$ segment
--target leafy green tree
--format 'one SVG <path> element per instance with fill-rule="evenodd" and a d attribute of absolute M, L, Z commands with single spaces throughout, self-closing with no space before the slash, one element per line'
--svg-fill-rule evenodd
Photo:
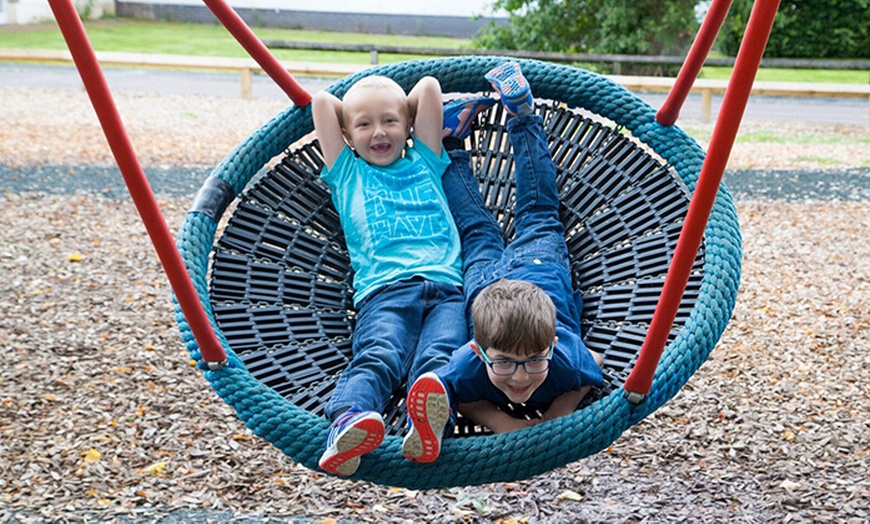
<path fill-rule="evenodd" d="M 870 58 L 870 0 L 783 0 L 778 10 L 766 50 L 766 56 L 784 58 Z M 753 4 L 752 0 L 734 0 L 718 41 L 719 50 L 728 55 L 736 56 Z"/>
<path fill-rule="evenodd" d="M 508 11 L 509 23 L 503 26 L 491 24 L 475 37 L 474 42 L 477 48 L 559 52 L 660 55 L 681 55 L 687 51 L 699 25 L 695 17 L 695 0 L 495 0 L 492 7 Z"/>

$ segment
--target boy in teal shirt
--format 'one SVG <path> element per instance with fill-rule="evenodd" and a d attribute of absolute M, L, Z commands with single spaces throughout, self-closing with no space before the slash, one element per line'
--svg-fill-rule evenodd
<path fill-rule="evenodd" d="M 318 465 L 330 473 L 346 476 L 356 472 L 361 456 L 378 447 L 384 438 L 384 424 L 381 414 L 391 394 L 407 376 L 411 382 L 421 375 L 446 364 L 452 351 L 466 342 L 468 335 L 464 317 L 461 246 L 440 180 L 450 160 L 441 144 L 444 126 L 442 94 L 438 80 L 424 76 L 407 95 L 397 83 L 383 76 L 365 77 L 350 88 L 342 100 L 326 92 L 317 92 L 312 101 L 313 119 L 325 162 L 321 177 L 328 185 L 341 221 L 353 270 L 354 302 L 358 314 L 352 342 L 354 358 L 339 379 L 325 410 L 332 422 L 325 451 Z M 418 436 L 411 426 L 402 451 L 409 460 L 418 460 Z M 447 119 L 460 127 L 473 116 L 467 108 L 459 107 Z"/>

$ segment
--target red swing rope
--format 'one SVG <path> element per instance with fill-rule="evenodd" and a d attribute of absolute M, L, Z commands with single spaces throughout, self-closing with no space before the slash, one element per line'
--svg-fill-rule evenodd
<path fill-rule="evenodd" d="M 637 362 L 624 385 L 625 392 L 632 401 L 640 401 L 650 391 L 654 373 L 664 349 L 691 272 L 735 138 L 771 31 L 780 0 L 756 0 L 735 63 L 719 113 L 707 152 L 664 285 L 646 337 L 642 345 Z"/>
<path fill-rule="evenodd" d="M 48 0 L 72 56 L 132 198 L 157 253 L 204 360 L 210 368 L 217 369 L 226 362 L 226 354 L 216 335 L 189 275 L 126 131 L 82 22 L 71 0 Z M 310 104 L 311 96 L 283 67 L 254 34 L 237 13 L 222 0 L 204 0 L 204 2 L 237 40 L 298 107 Z"/>

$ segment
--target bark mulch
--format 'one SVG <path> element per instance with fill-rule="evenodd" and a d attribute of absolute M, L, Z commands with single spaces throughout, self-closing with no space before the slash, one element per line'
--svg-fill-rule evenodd
<path fill-rule="evenodd" d="M 130 199 L 96 191 L 12 190 L 13 182 L 0 176 L 0 267 L 2 271 L 0 315 L 0 522 L 564 522 L 870 522 L 870 405 L 866 397 L 870 354 L 870 208 L 867 198 L 868 173 L 860 152 L 844 153 L 841 166 L 863 167 L 852 181 L 865 189 L 845 196 L 781 199 L 740 194 L 737 203 L 744 242 L 743 280 L 733 318 L 713 354 L 674 399 L 599 454 L 526 481 L 432 491 L 414 491 L 336 479 L 302 468 L 250 433 L 191 366 L 178 336 L 165 277 Z M 26 172 L 42 150 L 53 152 L 50 164 L 61 164 L 57 151 L 69 150 L 76 177 L 86 176 L 86 161 L 105 145 L 77 145 L 78 136 L 91 141 L 90 120 L 73 110 L 74 124 L 54 123 L 52 134 L 32 128 L 40 119 L 3 105 L 0 114 L 0 163 Z M 162 193 L 161 204 L 172 229 L 180 225 L 191 198 Z M 39 112 L 67 94 L 2 91 Z M 154 141 L 171 142 L 172 130 L 163 129 L 146 146 L 152 160 L 175 146 L 158 147 Z M 792 161 L 781 166 L 805 171 L 806 144 L 796 144 Z M 36 142 L 11 151 L 7 140 L 17 129 Z M 208 130 L 220 143 L 234 141 L 238 133 L 221 128 Z M 185 157 L 174 165 L 206 165 L 212 161 Z M 48 184 L 70 173 L 48 171 Z M 124 99 L 124 104 L 149 106 L 148 100 Z M 162 107 L 204 102 L 178 99 Z M 148 165 L 173 165 L 170 159 Z"/>

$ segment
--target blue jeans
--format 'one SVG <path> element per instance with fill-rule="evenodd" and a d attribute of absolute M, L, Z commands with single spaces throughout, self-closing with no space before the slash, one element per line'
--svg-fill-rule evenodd
<path fill-rule="evenodd" d="M 559 218 L 559 194 L 556 185 L 556 172 L 549 150 L 541 118 L 536 115 L 515 116 L 506 123 L 512 147 L 516 188 L 515 239 L 506 247 L 501 228 L 484 203 L 471 169 L 468 151 L 455 150 L 450 152 L 452 161 L 442 179 L 444 190 L 462 241 L 464 283 L 466 298 L 466 318 L 472 333 L 470 309 L 474 299 L 483 288 L 502 278 L 509 278 L 513 271 L 530 265 L 557 264 L 561 270 L 570 271 L 564 228 Z"/>
<path fill-rule="evenodd" d="M 406 377 L 410 384 L 423 373 L 436 370 L 448 362 L 452 352 L 469 340 L 464 322 L 464 297 L 461 287 L 415 278 L 385 286 L 367 297 L 360 305 L 353 337 L 353 359 L 340 377 L 325 410 L 327 417 L 331 418 L 336 411 L 354 406 L 362 410 L 382 413 L 391 395 Z"/>

